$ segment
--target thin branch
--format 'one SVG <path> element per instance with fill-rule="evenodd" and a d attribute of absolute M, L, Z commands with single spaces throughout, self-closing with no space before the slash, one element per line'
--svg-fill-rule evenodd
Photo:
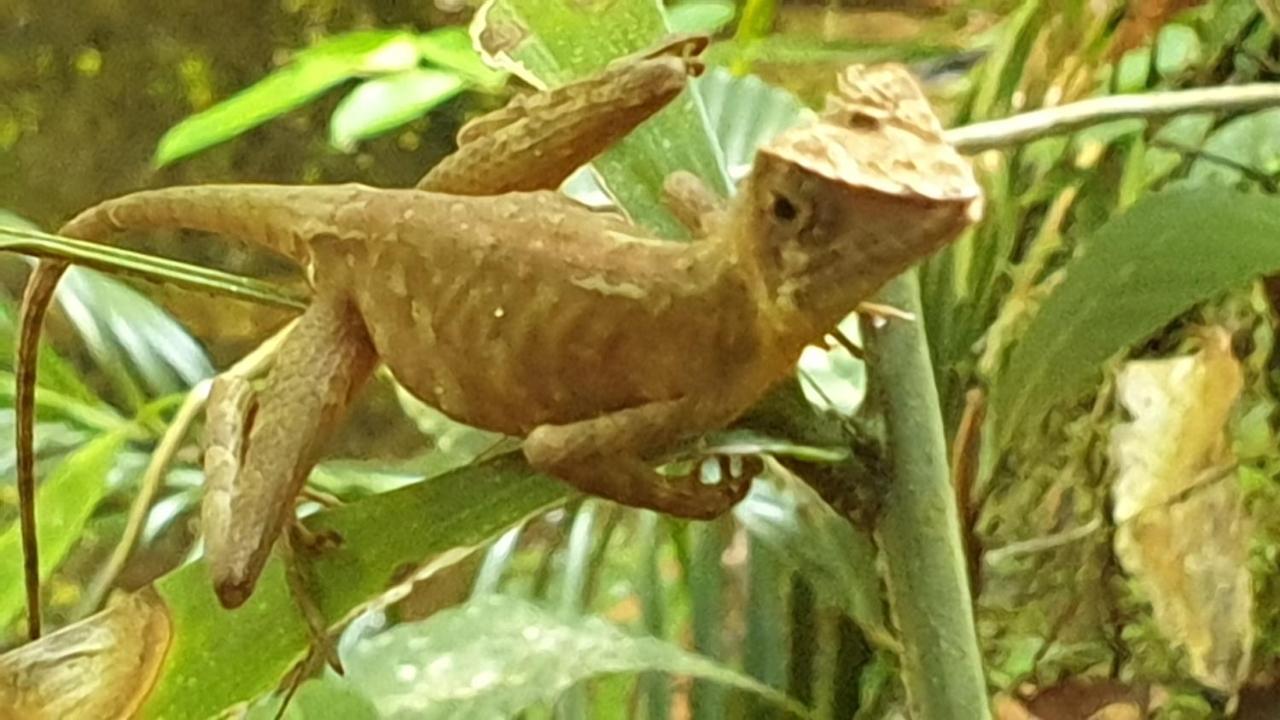
<path fill-rule="evenodd" d="M 945 138 L 963 152 L 975 153 L 983 150 L 1021 144 L 1044 137 L 1071 132 L 1091 125 L 1127 118 L 1158 118 L 1197 112 L 1244 112 L 1280 106 L 1280 83 L 1254 83 L 1233 86 L 1100 97 L 1025 113 L 1002 119 L 946 130 Z"/>
<path fill-rule="evenodd" d="M 271 306 L 300 310 L 306 307 L 308 299 L 289 294 L 274 284 L 217 270 L 103 244 L 18 228 L 0 227 L 0 251 L 14 252 L 37 257 L 57 259 L 116 275 L 126 275 L 154 282 L 168 284 Z"/>

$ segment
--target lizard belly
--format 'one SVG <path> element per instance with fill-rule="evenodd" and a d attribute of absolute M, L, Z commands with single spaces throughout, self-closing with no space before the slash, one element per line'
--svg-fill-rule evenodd
<path fill-rule="evenodd" d="M 523 435 L 542 424 L 564 424 L 620 409 L 697 393 L 711 397 L 753 372 L 759 352 L 754 312 L 733 282 L 682 293 L 613 280 L 591 273 L 551 275 L 527 271 L 514 262 L 450 264 L 461 272 L 423 272 L 411 280 L 402 268 L 423 264 L 387 251 L 368 258 L 370 266 L 357 273 L 356 299 L 379 355 L 402 384 L 419 398 L 463 423 L 514 435 Z"/>

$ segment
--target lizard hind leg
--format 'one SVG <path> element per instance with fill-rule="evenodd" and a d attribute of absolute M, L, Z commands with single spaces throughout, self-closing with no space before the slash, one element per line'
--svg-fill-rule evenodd
<path fill-rule="evenodd" d="M 701 408 L 691 401 L 682 399 L 644 405 L 565 425 L 546 425 L 535 428 L 523 442 L 524 454 L 533 467 L 559 478 L 585 492 L 616 501 L 625 505 L 644 508 L 687 519 L 712 519 L 729 510 L 747 494 L 754 475 L 751 470 L 735 475 L 722 473 L 718 484 L 703 483 L 698 465 L 683 476 L 667 477 L 654 470 L 644 459 L 670 447 L 681 438 L 719 426 L 730 418 L 723 413 Z"/>
<path fill-rule="evenodd" d="M 277 538 L 294 515 L 295 501 L 306 478 L 353 396 L 371 373 L 377 357 L 356 309 L 345 299 L 320 294 L 282 344 L 258 401 L 250 426 L 237 429 L 244 444 L 232 453 L 244 459 L 225 475 L 209 475 L 202 515 L 205 519 L 206 557 L 218 598 L 225 607 L 237 607 L 248 598 Z M 217 424 L 209 432 L 218 433 Z"/>
<path fill-rule="evenodd" d="M 665 204 L 682 224 L 694 234 L 695 238 L 704 238 L 710 236 L 719 223 L 726 206 L 724 199 L 715 194 L 697 175 L 687 171 L 677 171 L 667 176 L 662 187 L 662 198 Z"/>

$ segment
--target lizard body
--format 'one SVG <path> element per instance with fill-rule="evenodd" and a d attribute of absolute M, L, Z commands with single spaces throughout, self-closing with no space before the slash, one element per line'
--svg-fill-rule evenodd
<path fill-rule="evenodd" d="M 312 464 L 325 431 L 379 358 L 413 394 L 461 422 L 525 437 L 523 449 L 531 464 L 586 491 L 684 517 L 706 518 L 721 514 L 746 493 L 746 483 L 703 484 L 697 474 L 668 479 L 646 462 L 678 439 L 730 423 L 791 369 L 798 355 L 883 283 L 951 239 L 976 218 L 980 193 L 967 164 L 927 129 L 854 113 L 854 122 L 794 128 L 762 148 L 742 190 L 727 209 L 706 220 L 709 236 L 690 245 L 664 242 L 547 192 L 471 197 L 414 190 L 384 190 L 358 186 L 218 186 L 148 191 L 105 202 L 74 219 L 63 233 L 93 241 L 123 229 L 188 228 L 229 235 L 270 247 L 312 268 L 316 299 L 284 347 L 264 393 L 284 399 L 270 415 L 264 405 L 248 438 L 239 483 L 268 488 L 272 498 L 291 500 Z M 279 508 L 259 497 L 255 506 L 214 507 L 215 515 L 240 521 L 256 512 L 258 545 L 241 549 L 215 581 L 224 604 L 237 605 L 246 597 L 284 520 Z M 289 472 L 289 483 L 269 475 Z"/>
<path fill-rule="evenodd" d="M 219 376 L 212 387 L 207 425 L 206 486 L 201 511 L 207 558 L 220 600 L 227 606 L 239 605 L 248 594 L 286 517 L 293 517 L 293 501 L 329 433 L 370 371 L 375 354 L 369 339 L 346 314 L 349 309 L 316 302 L 286 337 L 264 390 L 258 395 L 240 379 Z M 682 92 L 687 77 L 703 71 L 697 55 L 708 43 L 703 36 L 677 36 L 649 51 L 616 62 L 601 73 L 558 88 L 521 97 L 508 106 L 467 124 L 459 134 L 459 150 L 422 178 L 418 188 L 460 195 L 487 195 L 513 190 L 551 189 Z M 18 474 L 29 633 L 33 639 L 40 634 L 38 557 L 35 528 L 33 431 L 36 355 L 39 331 L 66 262 L 42 259 L 31 276 L 23 296 L 16 384 Z M 264 245 L 311 268 L 309 248 L 302 238 L 328 210 L 306 205 L 307 198 L 295 198 L 300 203 L 291 219 L 277 203 L 264 212 L 291 229 L 290 233 L 256 222 L 254 213 L 211 220 L 215 226 L 251 237 L 265 229 Z M 155 227 L 183 227 L 179 213 L 207 214 L 200 206 L 198 191 L 171 205 L 147 208 L 137 220 Z M 62 232 L 101 237 L 115 224 L 108 215 L 92 221 L 86 214 L 78 226 L 68 225 Z"/>

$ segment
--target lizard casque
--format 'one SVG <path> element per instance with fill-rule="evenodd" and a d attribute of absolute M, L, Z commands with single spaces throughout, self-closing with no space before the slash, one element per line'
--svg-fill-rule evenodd
<path fill-rule="evenodd" d="M 679 439 L 728 424 L 790 370 L 798 356 L 884 282 L 950 240 L 977 217 L 981 194 L 968 165 L 947 145 L 919 89 L 902 68 L 848 69 L 841 85 L 867 101 L 834 100 L 822 123 L 790 130 L 761 148 L 749 177 L 731 205 L 708 214 L 687 209 L 715 207 L 703 197 L 684 211 L 708 236 L 690 244 L 668 243 L 546 191 L 482 195 L 373 188 L 357 185 L 295 187 L 258 185 L 183 187 L 136 193 L 100 204 L 67 223 L 64 235 L 99 241 L 115 231 L 182 228 L 235 236 L 273 249 L 310 268 L 316 298 L 280 350 L 239 455 L 238 493 L 206 499 L 205 518 L 258 514 L 253 544 L 231 549 L 232 561 L 212 571 L 223 604 L 237 605 L 247 597 L 289 509 L 327 434 L 376 361 L 384 362 L 408 391 L 459 421 L 525 438 L 522 449 L 532 465 L 593 494 L 683 517 L 708 519 L 726 511 L 745 494 L 750 478 L 703 484 L 696 471 L 682 477 L 663 477 L 648 462 Z M 219 507 L 243 496 L 243 486 L 261 486 L 256 506 Z M 32 280 L 26 303 L 52 288 Z M 32 324 L 24 321 L 22 343 L 33 343 Z"/>

